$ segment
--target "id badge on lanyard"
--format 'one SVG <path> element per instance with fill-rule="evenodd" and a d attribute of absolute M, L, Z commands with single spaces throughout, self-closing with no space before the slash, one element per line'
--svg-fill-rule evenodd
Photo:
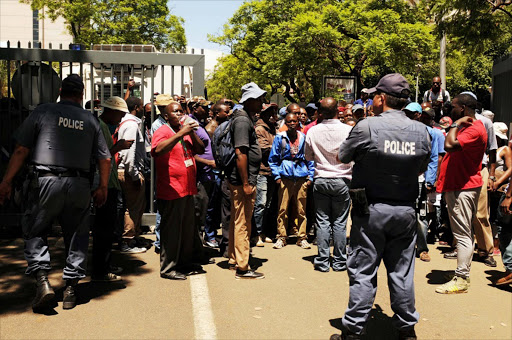
<path fill-rule="evenodd" d="M 179 142 L 182 146 L 184 154 L 184 163 L 187 168 L 194 165 L 193 159 L 190 156 L 188 151 L 188 147 L 187 147 L 185 142 L 183 138 L 182 137 L 179 141 Z M 168 124 L 167 124 L 172 131 L 176 134 L 176 133 L 172 127 Z"/>

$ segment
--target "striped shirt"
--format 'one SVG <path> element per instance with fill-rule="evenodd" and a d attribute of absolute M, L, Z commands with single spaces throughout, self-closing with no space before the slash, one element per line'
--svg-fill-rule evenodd
<path fill-rule="evenodd" d="M 337 156 L 339 149 L 341 145 L 349 135 L 352 127 L 342 123 L 337 119 L 324 119 L 322 122 L 310 128 L 306 137 L 305 156 L 307 160 L 313 160 L 315 163 L 315 171 L 314 178 L 345 178 L 351 180 L 352 176 L 352 164 L 343 164 L 338 161 Z"/>

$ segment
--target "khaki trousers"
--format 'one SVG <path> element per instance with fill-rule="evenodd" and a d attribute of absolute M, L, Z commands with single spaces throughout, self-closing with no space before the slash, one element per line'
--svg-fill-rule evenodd
<path fill-rule="evenodd" d="M 126 240 L 131 239 L 141 234 L 141 221 L 144 211 L 146 202 L 145 201 L 145 182 L 144 177 L 140 174 L 140 181 L 133 181 L 129 175 L 125 174 L 123 170 L 119 170 L 118 175 L 118 179 L 119 179 L 125 200 L 126 208 L 124 219 L 124 231 L 122 237 Z"/>
<path fill-rule="evenodd" d="M 277 217 L 278 238 L 285 239 L 287 235 L 286 231 L 288 224 L 289 209 L 288 208 L 291 201 L 296 202 L 298 223 L 299 230 L 297 242 L 307 238 L 306 229 L 307 222 L 306 217 L 307 184 L 307 178 L 297 180 L 293 180 L 285 178 L 281 178 L 278 194 L 278 219 Z"/>
<path fill-rule="evenodd" d="M 256 196 L 256 187 L 253 187 L 253 191 L 251 195 L 244 195 L 243 186 L 237 186 L 229 184 L 231 199 L 231 213 L 229 233 L 228 246 L 229 263 L 238 265 L 238 269 L 244 271 L 249 270 L 250 238 L 252 226 L 251 222 Z"/>
<path fill-rule="evenodd" d="M 450 222 L 450 226 L 457 244 L 457 267 L 455 271 L 455 275 L 466 278 L 469 277 L 472 260 L 473 256 L 474 248 L 473 232 L 471 226 L 471 221 L 474 221 L 477 208 L 477 202 L 481 189 L 487 192 L 487 187 L 478 188 L 461 191 L 451 191 L 445 193 L 445 198 L 447 205 Z"/>
<path fill-rule="evenodd" d="M 489 176 L 488 168 L 483 168 L 481 173 L 483 184 L 478 199 L 478 204 L 476 216 L 473 220 L 472 224 L 476 240 L 479 255 L 484 256 L 492 256 L 494 248 L 492 229 L 489 220 L 489 216 L 488 193 L 487 188 Z"/>

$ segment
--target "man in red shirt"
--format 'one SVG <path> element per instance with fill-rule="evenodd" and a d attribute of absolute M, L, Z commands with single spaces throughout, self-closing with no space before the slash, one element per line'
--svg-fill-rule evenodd
<path fill-rule="evenodd" d="M 453 234 L 457 242 L 457 268 L 452 280 L 435 289 L 437 293 L 445 294 L 467 292 L 470 283 L 469 276 L 474 247 L 472 227 L 472 221 L 477 211 L 477 203 L 483 181 L 480 173 L 483 157 L 487 143 L 487 133 L 483 123 L 475 118 L 476 101 L 472 96 L 465 94 L 460 94 L 453 99 L 452 117 L 455 121 L 445 139 L 445 147 L 446 155 L 442 160 L 437 188 L 437 192 L 444 192 Z"/>
<path fill-rule="evenodd" d="M 157 189 L 157 202 L 161 217 L 161 227 L 160 238 L 161 242 L 160 263 L 161 267 L 160 274 L 162 278 L 177 280 L 186 280 L 185 274 L 194 262 L 199 262 L 199 258 L 202 254 L 202 244 L 195 224 L 194 195 L 197 194 L 195 154 L 204 154 L 204 145 L 194 131 L 199 125 L 194 119 L 181 124 L 180 119 L 185 115 L 180 103 L 174 102 L 165 107 L 162 116 L 166 122 L 153 135 L 151 153 L 155 160 Z"/>

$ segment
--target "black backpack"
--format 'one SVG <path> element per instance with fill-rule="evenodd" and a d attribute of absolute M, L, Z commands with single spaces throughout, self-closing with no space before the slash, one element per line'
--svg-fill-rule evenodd
<path fill-rule="evenodd" d="M 227 169 L 234 163 L 236 156 L 234 147 L 232 141 L 232 123 L 235 118 L 233 118 L 228 121 L 222 123 L 215 131 L 213 137 L 213 153 L 214 157 L 217 167 L 223 170 Z"/>

